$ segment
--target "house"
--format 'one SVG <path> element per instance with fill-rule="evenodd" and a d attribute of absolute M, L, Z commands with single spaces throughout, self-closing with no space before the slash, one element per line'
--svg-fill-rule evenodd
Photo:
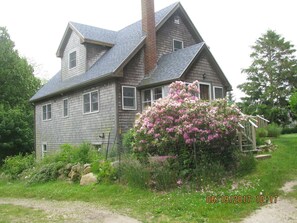
<path fill-rule="evenodd" d="M 209 100 L 224 97 L 227 91 L 231 91 L 231 86 L 204 41 L 180 3 L 173 4 L 155 13 L 153 0 L 142 0 L 142 20 L 132 24 L 118 31 L 113 31 L 72 22 L 69 23 L 57 51 L 57 56 L 61 58 L 61 70 L 40 89 L 31 99 L 35 106 L 35 144 L 37 157 L 41 157 L 47 152 L 51 152 L 57 149 L 63 143 L 78 144 L 86 141 L 98 146 L 108 141 L 112 144 L 118 140 L 121 134 L 133 126 L 136 114 L 140 112 L 154 101 L 166 95 L 168 91 L 168 85 L 172 82 L 178 80 L 189 82 L 199 80 L 200 98 Z"/>

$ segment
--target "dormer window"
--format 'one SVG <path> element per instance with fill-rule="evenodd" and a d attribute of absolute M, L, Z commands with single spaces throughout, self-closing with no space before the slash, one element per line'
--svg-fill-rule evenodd
<path fill-rule="evenodd" d="M 69 56 L 69 69 L 71 69 L 75 67 L 76 67 L 76 51 L 74 51 L 70 53 Z"/>
<path fill-rule="evenodd" d="M 183 48 L 183 42 L 178 40 L 175 40 L 174 38 L 173 43 L 173 51 L 176 51 Z"/>

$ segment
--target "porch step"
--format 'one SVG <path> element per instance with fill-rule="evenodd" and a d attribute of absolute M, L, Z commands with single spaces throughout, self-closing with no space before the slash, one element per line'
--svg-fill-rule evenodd
<path fill-rule="evenodd" d="M 258 160 L 262 160 L 271 158 L 273 156 L 270 154 L 260 154 L 262 155 L 257 155 L 254 157 Z"/>

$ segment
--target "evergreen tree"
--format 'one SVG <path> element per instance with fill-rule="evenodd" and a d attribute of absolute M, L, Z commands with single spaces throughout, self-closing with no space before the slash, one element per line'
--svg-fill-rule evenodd
<path fill-rule="evenodd" d="M 247 82 L 238 86 L 247 96 L 243 98 L 241 104 L 243 111 L 249 114 L 259 114 L 264 116 L 271 121 L 280 124 L 287 124 L 290 118 L 290 114 L 289 99 L 294 90 L 297 86 L 297 61 L 294 54 L 296 51 L 293 45 L 278 34 L 271 30 L 268 30 L 265 34 L 260 37 L 252 47 L 253 51 L 250 56 L 252 60 L 252 64 L 247 69 L 243 69 L 242 72 L 247 74 Z"/>

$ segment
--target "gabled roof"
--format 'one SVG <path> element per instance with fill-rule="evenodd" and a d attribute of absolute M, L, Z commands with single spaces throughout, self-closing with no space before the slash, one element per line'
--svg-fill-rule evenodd
<path fill-rule="evenodd" d="M 116 32 L 91 26 L 70 22 L 67 27 L 57 52 L 57 56 L 62 56 L 64 50 L 72 32 L 74 32 L 80 37 L 81 43 L 91 43 L 112 47 L 85 73 L 62 81 L 61 71 L 59 72 L 40 89 L 30 100 L 33 102 L 51 97 L 55 95 L 61 94 L 71 90 L 79 88 L 104 79 L 106 78 L 117 77 L 119 72 L 143 46 L 146 38 L 142 32 L 141 21 L 138 21 Z M 179 2 L 177 2 L 155 13 L 156 30 L 160 29 L 165 22 L 179 9 L 181 13 L 181 16 L 185 18 L 186 25 L 190 26 L 194 37 L 198 42 L 202 42 L 203 40 L 191 21 L 187 14 Z M 161 69 L 165 69 L 166 65 L 174 62 L 169 58 L 173 58 L 179 54 L 185 59 L 177 59 L 181 63 L 180 68 L 185 67 L 188 63 L 200 51 L 204 44 L 198 44 L 168 55 L 168 57 L 164 56 L 159 62 L 160 68 L 155 69 L 155 72 L 161 72 Z M 173 75 L 172 71 L 167 74 L 168 80 Z M 157 79 L 156 75 L 153 74 L 154 78 L 151 79 L 153 84 Z M 185 54 L 189 52 L 189 56 Z M 145 81 L 141 84 L 145 85 Z"/>
<path fill-rule="evenodd" d="M 222 82 L 227 88 L 227 90 L 232 90 L 231 84 L 229 82 L 222 71 L 215 59 L 212 55 L 207 46 L 204 42 L 202 42 L 179 50 L 162 56 L 159 60 L 155 70 L 151 73 L 149 77 L 143 79 L 139 84 L 139 88 L 145 88 L 163 84 L 170 83 L 176 80 L 180 80 L 186 73 L 186 71 L 190 69 L 194 62 L 198 59 L 202 52 L 206 53 L 207 58 L 216 70 Z"/>
<path fill-rule="evenodd" d="M 150 76 L 142 80 L 138 87 L 147 87 L 159 84 L 170 82 L 179 79 L 184 73 L 200 53 L 206 44 L 203 41 L 202 43 L 196 44 L 180 50 L 162 56 L 159 60 L 156 69 L 152 72 Z"/>

